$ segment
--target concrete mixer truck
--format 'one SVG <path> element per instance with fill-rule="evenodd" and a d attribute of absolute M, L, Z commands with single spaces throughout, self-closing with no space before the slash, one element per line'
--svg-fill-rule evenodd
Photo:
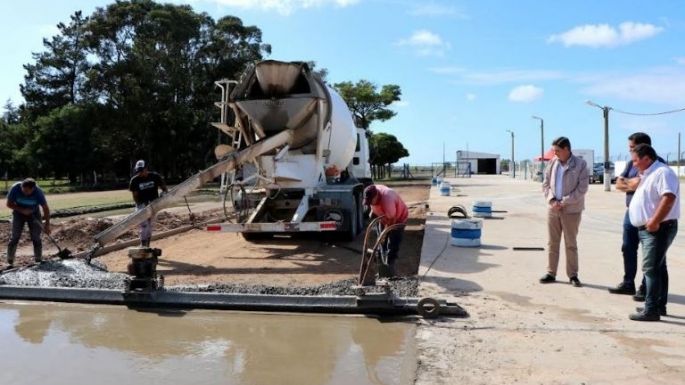
<path fill-rule="evenodd" d="M 242 232 L 247 239 L 281 233 L 308 231 L 333 231 L 345 233 L 347 238 L 353 238 L 363 227 L 361 196 L 364 184 L 370 182 L 367 139 L 364 130 L 356 128 L 350 110 L 337 92 L 329 87 L 302 62 L 282 62 L 270 60 L 257 63 L 245 72 L 239 82 L 225 81 L 216 82 L 222 90 L 222 99 L 217 105 L 221 110 L 221 121 L 212 125 L 228 135 L 230 145 L 219 145 L 215 151 L 218 158 L 230 157 L 233 153 L 249 147 L 256 141 L 273 137 L 285 131 L 293 133 L 287 143 L 256 156 L 253 160 L 222 177 L 222 190 L 228 192 L 237 213 L 249 208 L 250 214 L 237 223 L 228 223 L 210 227 L 208 230 Z"/>
<path fill-rule="evenodd" d="M 221 100 L 215 104 L 221 110 L 220 121 L 212 125 L 228 136 L 227 144 L 218 145 L 215 151 L 219 162 L 181 183 L 143 209 L 137 211 L 96 236 L 96 249 L 113 240 L 129 228 L 143 221 L 205 183 L 221 177 L 222 185 L 239 215 L 236 221 L 207 227 L 208 231 L 241 232 L 248 239 L 273 235 L 278 233 L 315 232 L 337 232 L 349 239 L 354 238 L 363 228 L 362 192 L 371 177 L 368 161 L 368 145 L 365 130 L 356 128 L 351 112 L 340 95 L 326 84 L 303 62 L 285 62 L 269 60 L 251 65 L 238 81 L 221 80 L 216 83 L 221 90 Z"/>

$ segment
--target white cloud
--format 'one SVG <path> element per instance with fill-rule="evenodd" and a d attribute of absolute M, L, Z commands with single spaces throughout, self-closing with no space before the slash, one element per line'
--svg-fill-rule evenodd
<path fill-rule="evenodd" d="M 608 73 L 579 77 L 578 81 L 587 85 L 581 90 L 587 94 L 595 97 L 614 98 L 622 100 L 635 101 L 650 103 L 662 103 L 675 106 L 685 105 L 685 70 L 679 67 L 659 68 L 637 73 L 625 74 Z"/>
<path fill-rule="evenodd" d="M 589 24 L 578 26 L 560 34 L 552 35 L 547 39 L 548 43 L 561 43 L 567 47 L 576 45 L 581 46 L 587 46 L 595 48 L 600 47 L 613 47 L 628 44 L 653 37 L 663 31 L 663 28 L 652 24 L 629 22 L 622 22 L 617 29 L 607 24 Z"/>
<path fill-rule="evenodd" d="M 407 46 L 413 48 L 418 55 L 423 56 L 435 55 L 440 56 L 444 55 L 445 51 L 450 49 L 450 44 L 442 39 L 439 35 L 427 30 L 417 30 L 408 38 L 399 40 L 395 45 L 402 46 Z"/>
<path fill-rule="evenodd" d="M 472 93 L 467 93 L 466 96 L 467 101 L 469 101 L 470 102 L 475 100 L 476 99 L 476 95 Z"/>
<path fill-rule="evenodd" d="M 395 106 L 399 108 L 404 108 L 409 106 L 410 104 L 409 102 L 404 100 L 400 100 L 392 103 L 392 106 Z"/>
<path fill-rule="evenodd" d="M 432 2 L 423 2 L 419 4 L 415 4 L 412 10 L 408 12 L 410 15 L 417 16 L 442 17 L 454 17 L 463 19 L 467 19 L 469 17 L 467 15 L 457 8 L 451 5 L 444 4 L 430 1 Z"/>
<path fill-rule="evenodd" d="M 434 73 L 444 75 L 448 75 L 457 74 L 465 72 L 465 68 L 450 66 L 446 66 L 448 67 L 437 67 L 429 68 L 429 72 L 430 71 Z"/>
<path fill-rule="evenodd" d="M 508 98 L 510 101 L 517 102 L 521 102 L 526 103 L 534 101 L 542 97 L 544 92 L 542 88 L 537 87 L 533 85 L 522 85 L 514 88 L 510 92 Z"/>
<path fill-rule="evenodd" d="M 206 2 L 215 3 L 219 5 L 235 7 L 246 9 L 256 9 L 264 11 L 275 11 L 283 15 L 288 15 L 299 9 L 305 9 L 331 5 L 339 7 L 345 7 L 354 5 L 362 0 L 201 0 Z"/>

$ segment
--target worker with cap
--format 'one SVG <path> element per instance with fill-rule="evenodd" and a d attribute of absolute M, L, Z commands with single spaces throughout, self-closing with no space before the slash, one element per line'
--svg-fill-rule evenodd
<path fill-rule="evenodd" d="M 392 277 L 396 276 L 396 261 L 398 257 L 399 247 L 402 240 L 404 229 L 408 216 L 408 208 L 397 192 L 386 186 L 382 185 L 370 185 L 365 188 L 364 193 L 364 205 L 370 206 L 371 216 L 382 217 L 380 221 L 382 229 L 398 224 L 402 225 L 395 228 L 389 231 L 385 245 L 388 255 L 388 263 L 387 267 L 381 264 L 381 268 L 379 272 L 379 277 Z"/>
<path fill-rule="evenodd" d="M 161 189 L 165 194 L 168 190 L 166 184 L 162 177 L 158 173 L 149 171 L 145 160 L 138 160 L 135 165 L 134 170 L 135 174 L 130 181 L 129 185 L 129 189 L 132 193 L 136 206 L 137 210 L 143 209 L 151 202 L 159 197 L 158 189 Z M 140 224 L 140 234 L 141 246 L 145 247 L 149 247 L 152 234 L 152 218 L 149 218 Z"/>
<path fill-rule="evenodd" d="M 7 252 L 7 262 L 12 268 L 14 261 L 17 247 L 25 224 L 28 224 L 29 231 L 33 245 L 34 253 L 34 259 L 37 263 L 42 261 L 42 249 L 41 232 L 44 230 L 48 235 L 50 232 L 50 211 L 44 193 L 37 185 L 35 180 L 31 178 L 26 178 L 21 182 L 17 182 L 11 187 L 7 196 L 6 206 L 12 210 L 12 230 Z M 42 207 L 44 219 L 44 225 L 41 225 L 41 214 L 38 206 Z"/>

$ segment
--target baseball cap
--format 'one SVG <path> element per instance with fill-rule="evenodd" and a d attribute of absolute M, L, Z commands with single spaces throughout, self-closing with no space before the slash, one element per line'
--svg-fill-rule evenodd
<path fill-rule="evenodd" d="M 367 206 L 370 205 L 375 196 L 377 195 L 378 191 L 375 185 L 369 185 L 364 189 L 363 196 L 363 205 Z"/>
<path fill-rule="evenodd" d="M 144 160 L 138 160 L 135 165 L 134 170 L 137 172 L 139 172 L 143 170 L 146 166 L 146 164 Z"/>

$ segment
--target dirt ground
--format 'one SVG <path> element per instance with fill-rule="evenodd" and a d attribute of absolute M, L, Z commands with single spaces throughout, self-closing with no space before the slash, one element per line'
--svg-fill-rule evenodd
<path fill-rule="evenodd" d="M 265 284 L 273 286 L 314 285 L 356 277 L 359 269 L 363 238 L 363 233 L 351 242 L 342 242 L 315 235 L 303 235 L 295 237 L 276 237 L 272 239 L 247 242 L 240 234 L 208 232 L 201 230 L 193 230 L 155 241 L 152 246 L 164 250 L 157 270 L 165 276 L 166 285 L 199 285 L 217 283 L 238 283 Z M 426 207 L 430 187 L 428 181 L 413 181 L 408 183 L 395 183 L 391 185 L 402 197 L 409 206 L 410 215 L 402 243 L 398 269 L 400 274 L 409 276 L 417 273 L 423 239 Z M 79 217 L 54 224 L 52 235 L 62 248 L 68 248 L 73 252 L 88 250 L 93 243 L 93 236 L 116 222 L 110 218 Z M 189 215 L 180 210 L 173 212 L 161 212 L 155 220 L 155 233 L 190 224 Z M 109 272 L 124 272 L 129 261 L 126 249 L 99 256 L 100 261 L 107 265 Z M 31 241 L 25 229 L 17 255 L 17 264 L 28 263 L 32 255 Z M 222 217 L 222 212 L 218 206 L 211 210 L 204 205 L 205 212 L 194 212 L 197 222 Z M 9 223 L 0 223 L 0 242 L 7 244 L 10 233 Z M 44 255 L 49 255 L 57 250 L 43 234 Z M 134 228 L 121 236 L 120 240 L 136 239 L 138 231 Z"/>

